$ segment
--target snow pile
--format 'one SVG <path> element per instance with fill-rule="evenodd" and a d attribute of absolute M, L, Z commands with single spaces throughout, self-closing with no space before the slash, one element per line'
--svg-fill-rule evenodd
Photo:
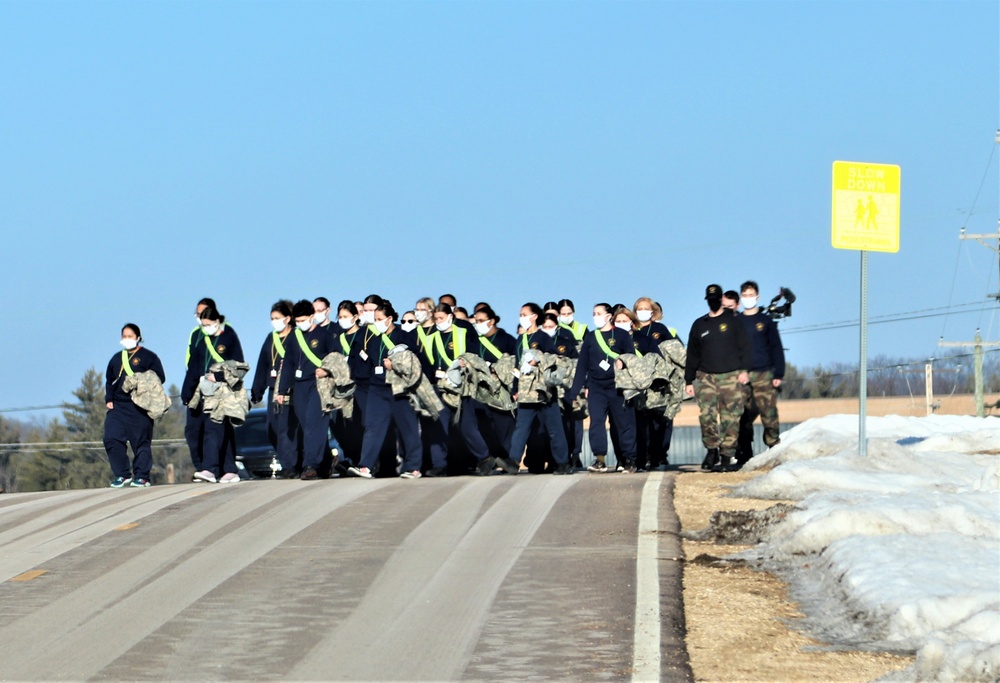
<path fill-rule="evenodd" d="M 857 446 L 858 416 L 837 416 L 811 420 L 781 435 L 782 443 L 750 461 L 751 468 L 775 467 L 734 490 L 740 496 L 797 501 L 796 507 L 772 529 L 768 540 L 741 555 L 785 576 L 807 615 L 806 626 L 830 643 L 859 648 L 918 653 L 914 666 L 886 680 L 997 681 L 1000 677 L 1000 454 L 1000 419 L 950 416 L 868 418 L 867 456 L 859 457 Z"/>

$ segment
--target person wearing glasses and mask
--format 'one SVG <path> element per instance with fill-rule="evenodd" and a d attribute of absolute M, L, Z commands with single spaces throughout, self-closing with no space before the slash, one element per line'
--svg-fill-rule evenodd
<path fill-rule="evenodd" d="M 267 422 L 268 438 L 277 455 L 277 460 L 281 466 L 280 477 L 285 478 L 298 478 L 297 462 L 298 458 L 296 440 L 297 425 L 291 419 L 291 410 L 275 402 L 274 397 L 275 386 L 283 366 L 289 336 L 292 332 L 293 308 L 292 301 L 280 300 L 271 307 L 270 319 L 272 330 L 263 342 L 256 366 L 251 391 L 251 404 L 258 404 L 263 400 L 265 389 L 267 393 Z"/>
<path fill-rule="evenodd" d="M 375 308 L 373 327 L 375 334 L 369 337 L 362 356 L 371 369 L 371 378 L 364 419 L 364 439 L 359 466 L 349 468 L 349 474 L 370 480 L 374 475 L 383 445 L 388 440 L 390 424 L 394 425 L 402 443 L 403 453 L 400 477 L 406 479 L 421 478 L 422 449 L 416 412 L 405 395 L 394 396 L 386 375 L 393 368 L 388 353 L 398 345 L 412 345 L 412 337 L 394 323 L 397 315 L 390 301 L 384 300 Z"/>
<path fill-rule="evenodd" d="M 358 462 L 360 458 L 364 432 L 363 425 L 364 402 L 368 393 L 360 394 L 356 390 L 353 399 L 352 416 L 349 420 L 339 411 L 335 411 L 331 423 L 331 429 L 341 449 L 341 457 L 336 470 L 342 474 L 347 474 L 347 468 Z M 336 330 L 332 351 L 344 354 L 347 359 L 352 379 L 368 371 L 359 367 L 365 363 L 354 351 L 356 345 L 361 343 L 364 335 L 360 333 L 359 318 L 355 302 L 347 299 L 339 302 L 336 314 Z"/>
<path fill-rule="evenodd" d="M 635 442 L 635 419 L 634 408 L 626 402 L 622 393 L 615 387 L 615 369 L 618 357 L 624 353 L 634 353 L 634 346 L 630 332 L 613 325 L 612 307 L 606 303 L 597 303 L 593 309 L 594 331 L 584 335 L 573 385 L 567 396 L 575 396 L 585 387 L 590 420 L 589 442 L 596 461 L 587 470 L 592 472 L 601 473 L 609 471 L 605 461 L 608 450 L 606 423 L 609 417 L 617 430 L 621 448 L 617 455 L 622 471 L 628 473 L 635 472 L 636 447 Z"/>
<path fill-rule="evenodd" d="M 201 470 L 196 471 L 194 478 L 198 481 L 213 483 L 235 483 L 240 480 L 236 467 L 233 428 L 230 418 L 226 417 L 221 424 L 212 421 L 208 413 L 203 411 L 200 404 L 193 407 L 189 405 L 200 382 L 215 383 L 224 381 L 224 372 L 210 372 L 209 368 L 215 363 L 222 363 L 228 360 L 244 362 L 244 357 L 239 338 L 233 329 L 225 324 L 225 318 L 214 307 L 208 306 L 200 314 L 202 337 L 192 350 L 181 392 L 182 402 L 189 407 L 185 434 L 194 461 L 196 451 L 200 450 Z"/>
<path fill-rule="evenodd" d="M 152 370 L 162 383 L 166 380 L 161 361 L 157 355 L 142 346 L 141 332 L 136 324 L 128 323 L 121 329 L 121 341 L 122 351 L 113 355 L 108 365 L 106 374 L 105 397 L 107 411 L 104 426 L 104 444 L 114 477 L 110 485 L 113 489 L 129 485 L 136 487 L 149 487 L 153 461 L 151 447 L 153 428 L 153 420 L 146 411 L 135 405 L 130 394 L 123 389 L 125 377 Z M 130 463 L 126 444 L 131 444 L 135 459 Z"/>
<path fill-rule="evenodd" d="M 313 304 L 307 300 L 301 300 L 293 306 L 295 326 L 286 346 L 286 354 L 278 381 L 279 392 L 275 400 L 283 406 L 291 400 L 291 410 L 302 434 L 301 480 L 318 480 L 328 449 L 328 436 L 329 418 L 323 411 L 323 407 L 316 383 L 317 378 L 329 376 L 326 370 L 321 367 L 323 358 L 334 350 L 335 342 L 329 333 L 316 324 Z"/>

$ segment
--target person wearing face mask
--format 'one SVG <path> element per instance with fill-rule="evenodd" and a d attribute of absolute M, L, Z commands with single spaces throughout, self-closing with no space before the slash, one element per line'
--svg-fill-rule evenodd
<path fill-rule="evenodd" d="M 581 347 L 573 385 L 567 396 L 576 396 L 580 390 L 586 388 L 588 410 L 590 418 L 589 442 L 596 461 L 587 470 L 598 473 L 608 472 L 608 467 L 605 461 L 608 450 L 606 424 L 609 418 L 617 430 L 620 448 L 617 452 L 618 463 L 622 471 L 628 473 L 635 472 L 636 447 L 635 442 L 635 408 L 626 402 L 622 393 L 615 387 L 615 365 L 620 354 L 635 352 L 630 332 L 614 326 L 611 306 L 605 302 L 594 305 L 593 314 L 595 330 L 585 336 Z"/>
<path fill-rule="evenodd" d="M 500 318 L 486 302 L 477 305 L 473 320 L 479 343 L 479 356 L 490 364 L 497 362 L 505 355 L 516 355 L 516 339 L 498 326 Z M 491 454 L 497 458 L 509 458 L 511 441 L 514 425 L 514 416 L 510 411 L 500 410 L 496 408 L 475 402 L 478 425 Z"/>
<path fill-rule="evenodd" d="M 323 411 L 322 403 L 316 384 L 317 378 L 329 376 L 327 371 L 321 367 L 323 357 L 334 351 L 335 343 L 331 335 L 316 324 L 313 304 L 307 300 L 301 300 L 292 307 L 295 326 L 286 345 L 286 354 L 278 377 L 276 402 L 284 408 L 289 402 L 293 418 L 301 431 L 301 480 L 318 480 L 328 449 L 328 436 L 329 418 Z"/>
<path fill-rule="evenodd" d="M 367 396 L 367 382 L 363 389 L 356 388 L 353 400 L 352 418 L 348 419 L 339 411 L 334 412 L 331 422 L 331 429 L 340 447 L 341 456 L 336 466 L 337 471 L 342 475 L 347 473 L 347 468 L 358 462 L 360 458 L 364 432 L 363 425 L 364 406 Z M 357 354 L 356 347 L 362 343 L 364 335 L 360 333 L 359 319 L 355 303 L 349 300 L 343 300 L 338 305 L 333 350 L 347 357 L 352 379 L 369 374 L 365 361 Z"/>
<path fill-rule="evenodd" d="M 271 307 L 270 320 L 272 329 L 263 342 L 255 369 L 254 379 L 251 388 L 251 404 L 258 404 L 263 400 L 265 389 L 267 393 L 267 421 L 268 439 L 277 454 L 277 459 L 281 466 L 280 477 L 285 478 L 298 478 L 296 442 L 297 425 L 291 419 L 291 410 L 276 403 L 274 399 L 275 388 L 285 357 L 288 338 L 292 331 L 293 305 L 291 301 L 281 299 Z"/>
<path fill-rule="evenodd" d="M 434 300 L 429 297 L 423 297 L 416 302 L 414 309 L 414 316 L 418 324 L 414 331 L 417 341 L 417 345 L 414 350 L 420 357 L 426 373 L 430 380 L 434 380 L 434 352 L 431 337 L 436 330 L 433 317 L 433 313 L 435 306 Z"/>
<path fill-rule="evenodd" d="M 572 468 L 569 462 L 567 445 L 557 398 L 553 397 L 545 403 L 524 402 L 516 386 L 514 398 L 519 403 L 511 440 L 510 457 L 496 461 L 508 473 L 517 474 L 520 468 L 519 463 L 524 455 L 535 424 L 540 423 L 548 437 L 552 458 L 556 464 L 554 474 L 572 474 Z M 537 372 L 538 360 L 528 360 L 536 353 L 554 353 L 553 337 L 540 329 L 538 324 L 543 314 L 542 310 L 536 303 L 528 302 L 520 308 L 519 326 L 523 330 L 516 343 L 515 356 L 520 373 Z"/>
<path fill-rule="evenodd" d="M 666 418 L 661 411 L 640 409 L 636 413 L 637 435 L 637 469 L 658 469 L 665 470 L 668 462 L 668 452 L 672 438 L 673 424 L 672 418 Z M 663 342 L 677 338 L 676 333 L 662 323 L 662 309 L 658 303 L 648 297 L 640 297 L 635 301 L 634 310 L 639 326 L 633 333 L 633 339 L 637 350 L 643 354 L 660 353 L 659 345 Z"/>
<path fill-rule="evenodd" d="M 572 300 L 566 298 L 557 302 L 558 312 L 558 321 L 560 326 L 569 331 L 577 342 L 578 346 L 582 341 L 588 329 L 587 324 L 574 319 L 575 313 L 575 307 Z"/>
<path fill-rule="evenodd" d="M 127 485 L 134 487 L 148 487 L 153 462 L 151 448 L 153 429 L 153 420 L 146 411 L 134 404 L 131 395 L 123 389 L 125 377 L 152 370 L 162 383 L 166 382 L 161 360 L 151 351 L 141 346 L 141 333 L 137 325 L 128 322 L 121 330 L 121 341 L 122 351 L 113 355 L 107 367 L 105 389 L 106 415 L 104 427 L 104 445 L 114 477 L 110 485 L 114 488 L 121 488 Z M 127 444 L 131 444 L 135 459 L 130 463 L 127 449 Z"/>
<path fill-rule="evenodd" d="M 314 316 L 314 322 L 320 329 L 325 331 L 332 336 L 336 336 L 339 330 L 334 322 L 333 313 L 329 300 L 325 297 L 318 297 L 313 300 Z"/>
<path fill-rule="evenodd" d="M 780 428 L 777 404 L 778 395 L 785 371 L 785 360 L 781 339 L 776 322 L 759 308 L 759 287 L 755 281 L 749 280 L 741 285 L 741 305 L 744 311 L 740 317 L 749 338 L 751 357 L 748 383 L 744 385 L 745 408 L 741 417 L 736 460 L 737 468 L 742 467 L 753 455 L 753 423 L 759 415 L 764 429 L 763 438 L 766 446 L 770 448 L 780 443 Z"/>
<path fill-rule="evenodd" d="M 400 320 L 400 327 L 406 332 L 415 336 L 416 336 L 416 330 L 419 325 L 417 321 L 413 309 L 402 313 Z"/>
<path fill-rule="evenodd" d="M 726 290 L 722 296 L 722 307 L 731 311 L 737 312 L 739 306 L 740 296 L 735 290 Z"/>
<path fill-rule="evenodd" d="M 475 462 L 474 473 L 478 475 L 492 474 L 495 459 L 491 456 L 478 426 L 474 402 L 470 397 L 463 397 L 457 415 L 457 423 L 453 425 L 456 414 L 448 405 L 444 406 L 430 436 L 430 451 L 432 466 L 436 470 L 446 464 L 452 472 L 464 472 L 467 468 L 460 449 L 463 445 Z M 452 307 L 445 302 L 435 307 L 433 314 L 436 330 L 431 339 L 433 354 L 434 381 L 436 385 L 446 381 L 446 371 L 463 353 L 480 354 L 480 343 L 475 330 L 468 321 L 461 325 L 455 321 Z M 453 427 L 457 427 L 461 445 L 452 440 Z"/>
<path fill-rule="evenodd" d="M 723 471 L 729 468 L 737 443 L 740 417 L 743 411 L 743 385 L 749 381 L 747 370 L 751 359 L 750 346 L 744 326 L 733 311 L 723 307 L 721 286 L 713 284 L 706 288 L 705 298 L 709 308 L 709 313 L 695 320 L 689 334 L 685 375 L 685 394 L 697 398 L 703 443 L 706 448 L 706 455 L 701 466 L 704 470 Z"/>
<path fill-rule="evenodd" d="M 372 327 L 375 332 L 366 345 L 364 356 L 371 369 L 371 378 L 364 417 L 364 439 L 359 465 L 348 470 L 354 476 L 369 479 L 374 476 L 384 443 L 391 441 L 394 446 L 396 439 L 390 432 L 390 425 L 394 425 L 402 443 L 402 458 L 400 477 L 406 479 L 421 478 L 422 448 L 416 412 L 405 395 L 393 396 L 391 386 L 387 379 L 387 373 L 391 371 L 392 363 L 388 356 L 390 351 L 400 345 L 411 346 L 412 336 L 394 323 L 397 315 L 390 301 L 384 300 L 375 309 Z"/>
<path fill-rule="evenodd" d="M 210 372 L 209 368 L 215 363 L 222 363 L 228 360 L 244 362 L 244 357 L 239 338 L 233 329 L 225 324 L 225 319 L 214 307 L 208 306 L 200 314 L 202 339 L 194 346 L 182 386 L 181 399 L 188 408 L 185 436 L 194 461 L 199 450 L 201 469 L 194 473 L 195 480 L 212 483 L 235 483 L 239 481 L 236 467 L 233 428 L 230 418 L 225 418 L 222 423 L 213 422 L 208 413 L 203 411 L 200 404 L 195 406 L 189 405 L 201 381 L 211 383 L 224 381 L 224 372 Z"/>

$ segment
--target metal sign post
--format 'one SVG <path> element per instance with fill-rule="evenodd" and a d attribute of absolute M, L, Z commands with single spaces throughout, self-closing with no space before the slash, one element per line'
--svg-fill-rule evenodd
<path fill-rule="evenodd" d="M 867 455 L 866 427 L 867 391 L 868 251 L 899 252 L 900 167 L 893 165 L 835 161 L 833 165 L 832 214 L 832 247 L 840 249 L 861 250 L 860 342 L 859 379 L 859 455 Z"/>

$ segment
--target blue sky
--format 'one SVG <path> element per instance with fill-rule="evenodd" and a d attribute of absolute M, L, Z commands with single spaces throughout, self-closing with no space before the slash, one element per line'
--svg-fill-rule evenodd
<path fill-rule="evenodd" d="M 952 307 L 952 314 L 870 327 L 870 354 L 938 355 L 937 338 L 969 340 L 979 325 L 988 341 L 1000 338 L 1000 323 L 986 294 L 999 291 L 996 254 L 957 235 L 997 232 L 1000 23 L 997 2 L 801 2 L 0 2 L 0 181 L 5 260 L 0 275 L 3 315 L 12 323 L 0 342 L 3 375 L 0 409 L 67 401 L 87 367 L 105 368 L 126 321 L 137 322 L 174 383 L 182 380 L 184 347 L 199 297 L 213 296 L 254 357 L 268 330 L 269 307 L 276 298 L 352 298 L 378 292 L 405 310 L 418 296 L 455 292 L 461 305 L 487 299 L 511 326 L 522 302 L 571 297 L 586 321 L 593 303 L 651 296 L 664 304 L 668 323 L 684 332 L 704 310 L 703 287 L 757 279 L 766 298 L 785 285 L 798 295 L 793 317 L 781 323 L 790 362 L 803 366 L 858 359 L 858 329 L 794 331 L 859 317 L 859 252 L 833 250 L 830 239 L 831 165 L 835 159 L 895 164 L 902 168 L 901 251 L 870 256 L 869 312 L 876 316 Z"/>

